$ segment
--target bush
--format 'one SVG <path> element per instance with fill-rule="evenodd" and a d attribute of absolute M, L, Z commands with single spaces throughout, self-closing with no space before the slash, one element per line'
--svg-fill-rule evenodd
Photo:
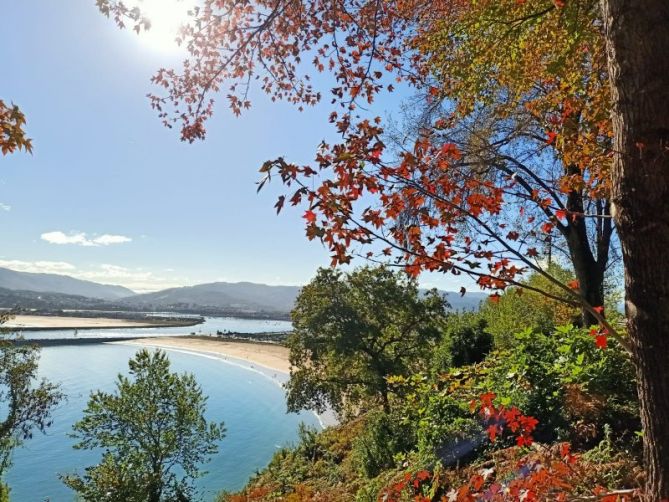
<path fill-rule="evenodd" d="M 598 348 L 589 332 L 569 325 L 557 328 L 549 334 L 529 329 L 516 334 L 513 349 L 495 350 L 481 363 L 460 368 L 452 368 L 449 372 L 431 376 L 419 375 L 409 378 L 395 378 L 390 381 L 400 388 L 395 394 L 405 396 L 402 410 L 404 423 L 412 424 L 417 443 L 416 448 L 423 460 L 433 459 L 445 465 L 464 459 L 479 452 L 481 424 L 470 412 L 469 402 L 484 393 L 491 392 L 497 395 L 497 405 L 516 405 L 523 413 L 540 420 L 534 437 L 539 441 L 568 440 L 578 447 L 590 447 L 602 439 L 605 424 L 609 425 L 615 436 L 629 444 L 639 442 L 634 432 L 640 428 L 633 367 L 627 353 L 612 338 L 606 350 Z M 503 447 L 505 442 L 496 442 L 495 447 Z"/>
<path fill-rule="evenodd" d="M 397 406 L 400 422 L 411 429 L 415 443 L 412 449 L 421 463 L 427 465 L 439 463 L 446 465 L 455 464 L 473 456 L 482 441 L 481 427 L 476 418 L 469 409 L 470 394 L 462 392 L 463 388 L 453 388 L 447 376 L 428 377 L 424 375 L 415 375 L 408 379 L 397 377 L 391 380 L 394 386 L 402 388 L 398 393 L 404 396 L 401 406 Z"/>
<path fill-rule="evenodd" d="M 370 412 L 366 418 L 364 431 L 354 440 L 352 453 L 354 465 L 358 467 L 361 474 L 368 478 L 374 478 L 382 471 L 395 465 L 395 459 L 398 454 L 406 453 L 411 450 L 415 443 L 410 427 L 401 423 L 390 415 L 380 411 Z"/>
<path fill-rule="evenodd" d="M 487 321 L 487 331 L 493 335 L 495 348 L 512 349 L 516 342 L 514 335 L 528 328 L 548 335 L 557 326 L 575 323 L 579 319 L 581 314 L 580 309 L 558 302 L 538 293 L 517 287 L 510 287 L 494 302 L 490 300 L 484 302 L 480 315 Z M 528 277 L 525 283 L 532 287 L 560 296 L 561 292 L 557 286 L 541 275 L 534 273 Z M 548 271 L 561 282 L 565 284 L 574 279 L 573 273 L 553 263 Z"/>
<path fill-rule="evenodd" d="M 628 355 L 617 342 L 609 339 L 609 347 L 603 350 L 597 347 L 587 330 L 574 328 L 570 325 L 556 328 L 554 332 L 548 335 L 528 329 L 515 335 L 516 345 L 513 349 L 494 352 L 486 363 L 489 368 L 494 369 L 482 383 L 481 388 L 495 392 L 500 398 L 502 404 L 513 403 L 527 414 L 539 419 L 537 438 L 542 440 L 559 439 L 569 440 L 579 445 L 592 445 L 602 439 L 604 424 L 609 424 L 617 435 L 640 429 L 634 371 Z"/>
<path fill-rule="evenodd" d="M 480 314 L 471 312 L 451 313 L 446 320 L 442 339 L 435 348 L 431 364 L 432 370 L 436 373 L 446 372 L 452 367 L 458 367 L 481 362 L 492 349 L 493 345 L 493 337 L 487 330 L 487 322 Z"/>

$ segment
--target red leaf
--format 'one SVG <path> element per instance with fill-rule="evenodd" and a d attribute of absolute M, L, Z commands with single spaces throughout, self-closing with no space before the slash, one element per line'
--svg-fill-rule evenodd
<path fill-rule="evenodd" d="M 553 144 L 555 142 L 557 135 L 558 134 L 552 131 L 548 131 L 547 134 L 547 135 L 546 143 L 549 145 Z"/>
<path fill-rule="evenodd" d="M 453 143 L 447 143 L 442 146 L 441 151 L 442 154 L 451 158 L 455 160 L 460 160 L 462 156 L 460 151 L 457 146 Z"/>
<path fill-rule="evenodd" d="M 316 215 L 313 211 L 309 210 L 306 210 L 303 216 L 304 220 L 305 219 L 310 223 L 314 223 L 316 219 Z"/>
<path fill-rule="evenodd" d="M 471 486 L 474 491 L 479 491 L 483 486 L 484 482 L 484 478 L 480 475 L 477 474 L 473 476 L 472 477 L 470 481 Z"/>
<path fill-rule="evenodd" d="M 417 264 L 413 263 L 415 264 L 406 265 L 405 268 L 406 273 L 410 276 L 414 278 L 418 277 L 419 276 L 421 271 L 421 267 L 420 264 Z"/>
<path fill-rule="evenodd" d="M 602 349 L 606 349 L 607 347 L 607 336 L 604 334 L 598 334 L 595 338 L 595 343 L 598 348 Z"/>

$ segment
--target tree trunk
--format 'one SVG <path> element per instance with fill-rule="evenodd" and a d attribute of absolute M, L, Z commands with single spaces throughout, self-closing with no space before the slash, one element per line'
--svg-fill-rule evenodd
<path fill-rule="evenodd" d="M 594 307 L 603 306 L 604 300 L 604 271 L 606 264 L 605 260 L 602 266 L 593 256 L 585 228 L 585 223 L 582 222 L 583 227 L 581 230 L 579 224 L 570 224 L 568 231 L 567 241 L 571 259 L 576 277 L 579 283 L 579 289 L 581 294 L 589 304 Z M 586 308 L 582 308 L 581 321 L 583 326 L 588 326 L 599 323 Z"/>
<path fill-rule="evenodd" d="M 596 307 L 603 306 L 604 302 L 604 287 L 603 289 L 604 278 L 603 274 L 597 269 L 596 264 L 589 266 L 582 266 L 575 260 L 573 260 L 576 277 L 579 282 L 580 293 L 591 306 Z M 582 308 L 581 315 L 581 324 L 585 327 L 598 324 L 597 319 L 586 308 Z"/>
<path fill-rule="evenodd" d="M 620 238 L 625 268 L 626 313 L 636 369 L 644 437 L 644 461 L 647 474 L 647 500 L 658 501 L 669 498 L 669 269 L 667 262 L 669 247 L 669 108 L 669 0 L 600 0 L 605 25 L 608 62 L 612 90 L 614 145 L 615 154 L 612 175 L 612 209 Z"/>
<path fill-rule="evenodd" d="M 585 217 L 581 216 L 584 212 L 583 194 L 575 190 L 568 193 L 565 203 L 567 210 L 575 215 L 574 219 L 570 219 L 564 228 L 563 233 L 566 240 L 575 274 L 578 281 L 580 293 L 591 307 L 602 307 L 604 303 L 604 275 L 608 260 L 612 228 L 608 227 L 607 232 L 597 232 L 597 241 L 593 244 L 597 251 L 597 257 L 592 250 Z M 581 320 L 584 327 L 599 323 L 587 308 L 582 308 Z M 578 167 L 570 166 L 566 169 L 568 175 L 575 175 L 579 173 Z"/>

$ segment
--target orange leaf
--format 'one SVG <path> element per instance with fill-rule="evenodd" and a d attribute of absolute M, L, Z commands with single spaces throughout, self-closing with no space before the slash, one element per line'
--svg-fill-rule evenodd
<path fill-rule="evenodd" d="M 313 211 L 309 210 L 306 210 L 303 216 L 304 220 L 305 219 L 310 223 L 314 223 L 316 219 L 316 215 Z"/>

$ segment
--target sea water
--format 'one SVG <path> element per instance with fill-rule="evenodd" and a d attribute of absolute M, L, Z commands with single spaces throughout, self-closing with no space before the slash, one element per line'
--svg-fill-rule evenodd
<path fill-rule="evenodd" d="M 179 336 L 192 334 L 203 335 L 215 335 L 219 332 L 224 333 L 228 332 L 239 333 L 273 333 L 290 331 L 292 327 L 291 321 L 279 320 L 245 319 L 230 317 L 206 317 L 203 323 L 191 326 L 171 327 L 161 327 L 97 329 L 83 329 L 75 331 L 75 329 L 27 331 L 21 333 L 24 338 L 49 339 L 57 339 L 77 337 L 82 338 L 92 338 L 130 336 L 144 337 L 163 336 Z"/>
<path fill-rule="evenodd" d="M 204 501 L 211 501 L 220 490 L 239 490 L 254 472 L 264 467 L 278 448 L 296 443 L 299 422 L 318 427 L 317 417 L 311 413 L 287 414 L 284 390 L 280 383 L 285 377 L 270 370 L 229 359 L 223 360 L 180 351 L 168 350 L 173 371 L 193 373 L 208 399 L 206 416 L 208 420 L 224 421 L 227 435 L 220 444 L 219 452 L 203 469 L 209 472 L 195 483 Z M 85 467 L 100 462 L 100 451 L 73 450 L 74 439 L 68 436 L 74 422 L 81 418 L 91 390 L 99 389 L 109 392 L 114 390 L 114 383 L 118 373 L 128 373 L 127 361 L 140 349 L 131 346 L 111 344 L 48 347 L 41 350 L 40 375 L 59 384 L 68 398 L 53 413 L 54 422 L 44 435 L 38 432 L 13 454 L 13 465 L 4 479 L 11 488 L 11 501 L 16 502 L 50 501 L 57 502 L 75 500 L 75 494 L 58 479 L 58 474 L 83 473 Z"/>

